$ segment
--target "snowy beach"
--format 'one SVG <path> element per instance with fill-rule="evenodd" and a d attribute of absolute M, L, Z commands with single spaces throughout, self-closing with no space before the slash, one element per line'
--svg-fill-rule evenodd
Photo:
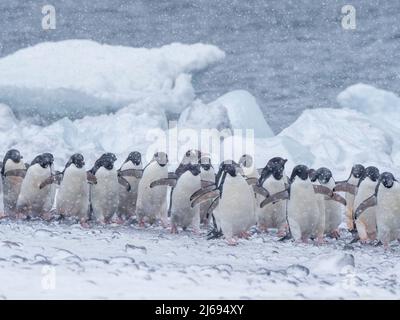
<path fill-rule="evenodd" d="M 329 240 L 328 244 L 320 246 L 279 241 L 275 235 L 255 234 L 248 240 L 241 240 L 236 247 L 229 246 L 222 240 L 207 241 L 204 234 L 197 236 L 185 232 L 172 236 L 168 230 L 157 227 L 141 230 L 135 227 L 108 226 L 86 230 L 77 225 L 72 226 L 34 222 L 10 222 L 2 221 L 0 225 L 0 282 L 0 297 L 4 299 L 148 299 L 328 299 L 398 299 L 399 283 L 400 247 L 395 243 L 390 250 L 385 252 L 381 246 L 355 244 L 347 245 L 351 238 L 350 234 L 343 230 L 341 241 Z"/>

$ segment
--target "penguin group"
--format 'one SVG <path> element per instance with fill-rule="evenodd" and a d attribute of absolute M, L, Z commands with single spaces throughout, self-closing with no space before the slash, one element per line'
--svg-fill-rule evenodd
<path fill-rule="evenodd" d="M 40 154 L 29 163 L 25 163 L 19 150 L 10 149 L 0 163 L 3 195 L 4 212 L 0 212 L 0 218 L 21 219 L 65 220 L 79 223 L 86 228 L 94 224 L 136 224 L 143 228 L 150 224 L 160 224 L 175 234 L 184 229 L 199 235 L 201 228 L 208 228 L 208 239 L 224 237 L 229 245 L 236 245 L 238 238 L 249 238 L 252 231 L 265 232 L 275 229 L 280 240 L 293 239 L 300 242 L 314 241 L 318 244 L 324 244 L 326 237 L 340 238 L 339 226 L 345 217 L 348 230 L 353 234 L 353 241 L 367 242 L 375 240 L 387 247 L 391 241 L 400 240 L 400 184 L 391 172 L 380 173 L 378 168 L 359 164 L 354 165 L 347 180 L 336 182 L 330 169 L 323 167 L 315 169 L 302 165 L 296 165 L 288 176 L 285 169 L 287 159 L 277 157 L 271 158 L 263 168 L 255 168 L 253 158 L 249 155 L 244 155 L 237 160 L 224 160 L 215 171 L 209 155 L 197 150 L 188 150 L 176 170 L 172 172 L 168 171 L 169 162 L 167 153 L 157 151 L 150 162 L 143 166 L 141 152 L 135 151 L 130 153 L 119 169 L 114 165 L 118 158 L 112 153 L 105 153 L 98 158 L 91 169 L 87 170 L 83 155 L 78 153 L 71 156 L 62 171 L 54 170 L 54 156 L 49 153 Z"/>

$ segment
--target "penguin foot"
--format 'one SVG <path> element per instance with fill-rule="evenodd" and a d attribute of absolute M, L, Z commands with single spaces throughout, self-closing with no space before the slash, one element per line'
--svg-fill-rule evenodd
<path fill-rule="evenodd" d="M 118 217 L 117 218 L 115 221 L 115 223 L 119 225 L 123 225 L 125 222 L 122 218 Z"/>
<path fill-rule="evenodd" d="M 141 228 L 145 228 L 145 223 L 143 219 L 140 219 L 139 222 L 139 227 Z"/>
<path fill-rule="evenodd" d="M 226 240 L 228 244 L 228 245 L 233 246 L 234 246 L 238 245 L 238 241 L 234 238 L 230 238 L 226 239 Z"/>
<path fill-rule="evenodd" d="M 268 229 L 267 225 L 263 224 L 259 224 L 257 228 L 260 232 L 261 233 L 268 233 Z"/>
<path fill-rule="evenodd" d="M 322 237 L 324 236 L 321 236 L 317 237 L 317 245 L 321 245 L 326 244 L 326 240 Z"/>
<path fill-rule="evenodd" d="M 7 217 L 7 216 L 4 212 L 0 212 L 0 219 L 3 219 Z"/>
<path fill-rule="evenodd" d="M 285 237 L 286 235 L 286 229 L 282 229 L 278 231 L 277 236 L 280 237 Z"/>
<path fill-rule="evenodd" d="M 42 219 L 46 221 L 50 221 L 52 218 L 52 213 L 50 212 L 46 212 L 42 214 L 41 217 Z"/>
<path fill-rule="evenodd" d="M 90 226 L 87 221 L 83 220 L 81 220 L 80 223 L 81 227 L 87 229 L 91 228 L 90 227 Z"/>
<path fill-rule="evenodd" d="M 239 236 L 240 238 L 249 239 L 251 235 L 248 231 L 243 231 L 241 232 L 240 232 Z"/>
<path fill-rule="evenodd" d="M 171 225 L 171 231 L 170 229 L 171 234 L 178 234 L 178 230 L 176 225 L 174 224 Z"/>
<path fill-rule="evenodd" d="M 334 229 L 336 230 L 333 230 L 330 234 L 331 237 L 336 239 L 337 241 L 340 237 L 340 234 L 338 229 Z"/>

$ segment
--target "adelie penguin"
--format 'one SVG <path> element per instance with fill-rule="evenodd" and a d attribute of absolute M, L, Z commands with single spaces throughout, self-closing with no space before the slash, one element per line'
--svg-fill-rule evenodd
<path fill-rule="evenodd" d="M 118 176 L 117 171 L 114 164 L 117 159 L 115 155 L 111 153 L 105 153 L 95 163 L 94 167 L 88 172 L 96 178 L 96 184 L 91 185 L 90 192 L 90 201 L 94 220 L 103 224 L 112 222 L 113 216 L 117 213 L 119 201 L 119 184 L 123 184 L 127 190 L 130 190 L 130 184 L 123 178 Z"/>
<path fill-rule="evenodd" d="M 125 221 L 129 221 L 133 216 L 135 214 L 138 191 L 139 182 L 141 178 L 143 173 L 142 157 L 139 151 L 133 151 L 129 155 L 118 171 L 118 175 L 126 179 L 132 188 L 128 192 L 125 186 L 120 185 L 119 196 L 119 202 L 118 213 L 119 223 L 123 223 Z"/>
<path fill-rule="evenodd" d="M 10 149 L 6 154 L 1 165 L 1 172 L 3 192 L 3 196 L 4 212 L 5 216 L 12 218 L 17 218 L 17 212 L 16 210 L 18 197 L 20 192 L 23 180 L 26 174 L 27 168 L 26 164 L 22 160 L 23 158 L 19 151 L 15 149 Z"/>
<path fill-rule="evenodd" d="M 379 179 L 380 175 L 379 170 L 375 167 L 371 166 L 366 168 L 362 177 L 359 181 L 357 194 L 356 194 L 354 202 L 354 207 L 355 209 L 365 200 L 373 195 L 374 195 Z M 355 219 L 355 223 L 358 236 L 361 242 L 365 242 L 369 240 L 376 240 L 376 215 L 377 207 L 369 207 L 361 214 Z"/>
<path fill-rule="evenodd" d="M 365 170 L 364 166 L 360 164 L 357 164 L 352 167 L 351 172 L 347 180 L 343 181 L 337 183 L 334 189 L 335 192 L 345 192 L 346 208 L 346 221 L 349 231 L 352 231 L 354 228 L 354 209 L 355 211 L 354 204 L 355 196 L 357 193 L 357 187 L 360 180 L 364 174 Z"/>
<path fill-rule="evenodd" d="M 314 191 L 317 195 L 319 208 L 324 214 L 325 218 L 325 228 L 324 233 L 329 236 L 338 239 L 340 236 L 338 228 L 342 221 L 342 209 L 346 204 L 345 199 L 341 196 L 333 191 L 336 184 L 331 172 L 328 168 L 322 167 L 315 171 L 310 169 L 309 173 L 310 179 L 313 184 Z"/>
<path fill-rule="evenodd" d="M 154 187 L 154 185 L 151 187 L 152 182 L 162 179 L 168 179 L 168 157 L 166 153 L 162 152 L 158 152 L 154 154 L 153 158 L 148 165 L 144 168 L 142 177 L 140 180 L 138 187 L 138 192 L 136 214 L 139 221 L 139 226 L 145 227 L 145 220 L 152 224 L 161 219 L 162 225 L 167 226 L 168 222 L 167 211 L 167 186 L 165 185 Z M 175 177 L 170 180 L 172 181 Z"/>
<path fill-rule="evenodd" d="M 355 211 L 356 220 L 366 209 L 376 206 L 377 239 L 384 244 L 386 250 L 391 241 L 400 239 L 400 185 L 391 172 L 385 172 L 380 175 L 378 184 L 373 195 L 361 203 Z"/>
<path fill-rule="evenodd" d="M 50 211 L 53 204 L 55 193 L 55 188 L 53 184 L 49 184 L 41 188 L 42 183 L 53 175 L 53 165 L 54 159 L 52 154 L 48 153 L 44 153 L 34 158 L 29 167 L 23 180 L 17 202 L 17 212 L 23 216 L 38 217 L 42 217 L 46 219 L 50 219 Z"/>
<path fill-rule="evenodd" d="M 56 198 L 56 210 L 57 214 L 64 218 L 70 218 L 78 220 L 83 227 L 88 227 L 87 221 L 89 220 L 89 193 L 88 174 L 85 168 L 85 161 L 83 155 L 78 153 L 71 156 L 68 162 L 67 162 L 63 171 L 57 174 L 57 176 L 60 180 L 60 186 Z"/>
<path fill-rule="evenodd" d="M 150 185 L 151 188 L 158 187 L 165 185 L 173 186 L 174 188 L 171 199 L 171 233 L 178 233 L 178 227 L 182 227 L 183 231 L 190 227 L 191 227 L 194 233 L 199 233 L 200 225 L 200 210 L 199 206 L 192 207 L 190 198 L 192 194 L 201 188 L 200 165 L 189 162 L 182 169 L 180 176 L 177 178 L 163 179 L 155 181 Z"/>
<path fill-rule="evenodd" d="M 278 228 L 278 236 L 285 236 L 287 229 L 286 211 L 287 201 L 281 201 L 271 202 L 264 206 L 260 207 L 262 201 L 271 195 L 279 194 L 280 192 L 284 192 L 288 187 L 288 179 L 285 173 L 285 165 L 287 160 L 280 157 L 274 157 L 268 161 L 267 165 L 263 168 L 255 190 L 257 193 L 257 205 L 256 209 L 257 219 L 257 224 L 259 229 L 266 232 L 268 228 Z"/>
<path fill-rule="evenodd" d="M 254 192 L 252 188 L 248 183 L 242 174 L 243 172 L 239 165 L 232 161 L 226 161 L 221 164 L 216 178 L 217 184 L 215 189 L 202 194 L 192 200 L 193 207 L 212 198 L 213 200 L 211 207 L 213 211 L 213 220 L 215 232 L 221 232 L 227 240 L 229 245 L 233 245 L 237 243 L 236 237 L 243 237 L 247 238 L 249 235 L 248 230 L 255 225 L 256 221 L 255 213 Z"/>
<path fill-rule="evenodd" d="M 296 241 L 308 242 L 310 238 L 316 238 L 319 244 L 323 242 L 325 223 L 325 216 L 324 212 L 321 212 L 318 204 L 317 195 L 315 194 L 313 185 L 309 178 L 309 169 L 303 165 L 296 165 L 293 170 L 289 182 L 289 197 L 287 205 L 287 218 L 291 234 Z"/>

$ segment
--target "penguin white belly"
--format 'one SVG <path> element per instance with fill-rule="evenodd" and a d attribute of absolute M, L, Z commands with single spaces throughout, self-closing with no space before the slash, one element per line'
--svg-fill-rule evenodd
<path fill-rule="evenodd" d="M 201 175 L 201 180 L 208 181 L 214 183 L 215 183 L 215 174 L 213 168 L 211 168 L 207 171 L 202 168 L 201 167 L 201 172 L 200 177 Z M 205 221 L 206 219 L 207 212 L 212 202 L 212 200 L 208 200 L 210 201 L 206 201 L 200 204 L 200 217 L 201 221 Z"/>
<path fill-rule="evenodd" d="M 9 216 L 14 217 L 16 213 L 16 209 L 18 197 L 22 186 L 23 178 L 16 176 L 8 176 L 3 178 L 3 201 L 5 214 Z M 5 165 L 5 173 L 11 170 L 19 169 L 23 170 L 27 168 L 25 168 L 25 164 L 21 161 L 18 163 L 16 163 L 10 159 L 8 159 Z"/>
<path fill-rule="evenodd" d="M 131 191 L 127 191 L 125 187 L 121 185 L 119 187 L 119 198 L 118 217 L 123 217 L 121 216 L 128 217 L 134 215 L 136 208 L 137 199 L 138 191 L 138 187 L 140 179 L 135 177 L 129 176 L 123 176 L 129 183 L 131 187 Z M 136 169 L 142 169 L 142 165 L 136 166 L 130 161 L 121 167 L 121 170 Z"/>
<path fill-rule="evenodd" d="M 334 232 L 338 231 L 338 228 L 340 224 L 341 224 L 343 219 L 342 214 L 342 205 L 336 201 L 330 200 L 325 197 L 324 196 L 325 202 L 324 201 L 325 213 L 325 228 L 324 232 L 327 234 L 331 234 Z M 332 190 L 335 186 L 335 181 L 331 178 L 330 181 L 324 185 Z"/>
<path fill-rule="evenodd" d="M 142 219 L 146 217 L 151 221 L 149 222 L 154 222 L 157 218 L 166 219 L 167 217 L 167 208 L 166 204 L 167 194 L 167 186 L 158 186 L 151 188 L 150 187 L 151 182 L 164 178 L 168 178 L 168 171 L 167 166 L 161 167 L 155 161 L 146 168 L 141 179 L 139 183 L 138 189 L 137 208 L 136 212 L 139 219 Z"/>
<path fill-rule="evenodd" d="M 56 206 L 58 214 L 75 217 L 79 219 L 88 219 L 89 197 L 89 187 L 87 181 L 85 168 L 79 169 L 72 165 L 66 169 L 56 199 Z"/>
<path fill-rule="evenodd" d="M 355 222 L 360 239 L 364 240 L 369 239 L 374 240 L 376 233 L 376 217 L 377 207 L 375 206 L 367 209 L 357 218 Z M 377 183 L 372 181 L 367 177 L 361 184 L 355 197 L 353 206 L 354 210 L 365 200 L 374 194 Z"/>
<path fill-rule="evenodd" d="M 355 210 L 354 206 L 355 196 L 357 195 L 352 195 L 351 193 L 347 193 L 345 194 L 346 206 L 346 220 L 349 231 L 350 230 L 354 229 L 353 225 L 354 211 Z M 358 183 L 359 179 L 352 176 L 351 176 L 347 183 L 349 183 L 353 185 L 358 185 Z"/>
<path fill-rule="evenodd" d="M 101 221 L 107 220 L 111 219 L 116 212 L 118 208 L 119 196 L 118 194 L 119 188 L 117 173 L 115 169 L 108 170 L 102 167 L 96 171 L 97 184 L 91 185 L 91 198 L 93 213 L 96 220 Z"/>
<path fill-rule="evenodd" d="M 227 239 L 240 235 L 240 233 L 248 231 L 250 227 L 254 226 L 256 222 L 255 209 L 254 193 L 243 177 L 239 176 L 233 177 L 227 175 L 223 187 L 222 197 L 220 199 L 214 214 L 219 228 L 221 228 L 224 235 Z"/>
<path fill-rule="evenodd" d="M 286 217 L 286 211 L 287 201 L 279 201 L 275 203 L 271 203 L 267 205 L 262 208 L 259 207 L 261 203 L 265 198 L 257 194 L 257 204 L 256 206 L 257 220 L 262 229 L 267 228 L 277 228 L 283 230 L 287 222 Z M 285 188 L 285 179 L 277 180 L 271 177 L 263 182 L 263 187 L 268 190 L 271 195 L 284 190 Z"/>
<path fill-rule="evenodd" d="M 294 239 L 297 240 L 309 238 L 312 236 L 317 236 L 317 231 L 322 219 L 323 212 L 320 212 L 316 196 L 313 189 L 311 182 L 307 181 L 299 181 L 297 179 L 291 184 L 290 199 L 288 202 L 288 221 L 291 233 Z"/>
<path fill-rule="evenodd" d="M 41 189 L 39 189 L 40 184 L 50 176 L 51 172 L 50 168 L 42 168 L 39 164 L 35 164 L 29 168 L 23 181 L 21 187 L 20 193 L 18 197 L 17 205 L 17 209 L 24 213 L 28 213 L 34 216 L 40 215 L 44 213 L 49 212 L 52 206 L 54 197 L 54 188 L 52 184 L 48 185 Z"/>
<path fill-rule="evenodd" d="M 200 189 L 201 185 L 201 181 L 200 175 L 194 176 L 190 171 L 186 171 L 178 180 L 173 192 L 172 196 L 171 217 L 172 223 L 185 229 L 191 225 L 197 230 L 199 229 L 200 219 L 200 210 L 199 206 L 191 207 L 190 196 L 195 192 Z"/>
<path fill-rule="evenodd" d="M 389 189 L 382 186 L 380 186 L 378 194 L 377 203 L 378 201 L 376 218 L 377 226 L 377 236 L 379 240 L 385 244 L 387 244 L 392 241 L 400 238 L 400 187 L 398 183 L 395 183 L 393 187 Z"/>

